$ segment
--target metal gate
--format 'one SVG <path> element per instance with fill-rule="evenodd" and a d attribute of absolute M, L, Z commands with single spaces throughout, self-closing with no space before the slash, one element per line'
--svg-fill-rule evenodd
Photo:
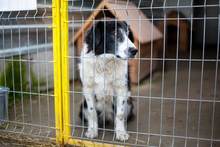
<path fill-rule="evenodd" d="M 41 1 L 37 1 L 33 0 L 29 1 L 21 0 L 23 1 L 0 1 L 0 45 L 0 85 L 10 89 L 4 92 L 9 96 L 4 97 L 7 102 L 5 105 L 6 114 L 1 117 L 0 135 L 2 144 L 7 146 L 18 145 L 33 145 L 32 142 L 36 145 L 56 145 L 56 139 L 55 132 L 56 130 L 54 118 L 54 95 L 52 91 L 49 90 L 54 88 L 53 67 L 53 55 L 52 22 L 52 4 L 48 1 L 45 0 Z M 1 107 L 2 110 L 5 107 Z"/>

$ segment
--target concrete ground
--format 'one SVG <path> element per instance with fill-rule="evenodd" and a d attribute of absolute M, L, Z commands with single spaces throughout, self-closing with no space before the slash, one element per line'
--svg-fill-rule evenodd
<path fill-rule="evenodd" d="M 217 71 L 217 79 L 215 79 L 216 67 L 216 61 L 212 60 L 212 59 L 216 59 L 216 50 L 206 50 L 205 59 L 211 59 L 210 61 L 205 61 L 203 67 L 201 61 L 197 60 L 202 58 L 202 52 L 199 50 L 193 50 L 192 57 L 196 60 L 191 61 L 190 80 L 188 80 L 189 74 L 189 60 L 178 61 L 177 65 L 175 60 L 166 61 L 166 66 L 164 76 L 161 68 L 154 72 L 151 78 L 149 76 L 138 85 L 134 84 L 132 86 L 132 91 L 134 107 L 134 116 L 127 126 L 130 136 L 129 140 L 125 142 L 126 145 L 147 146 L 147 145 L 152 146 L 171 147 L 173 142 L 174 147 L 181 147 L 185 145 L 188 147 L 193 147 L 198 145 L 201 147 L 211 146 L 211 139 L 213 139 L 212 146 L 216 147 L 220 146 L 220 76 L 219 65 Z M 33 141 L 38 139 L 37 135 L 51 137 L 55 137 L 55 129 L 53 128 L 49 129 L 43 126 L 55 127 L 54 97 L 43 95 L 40 96 L 32 95 L 32 99 L 24 100 L 23 104 L 19 102 L 16 106 L 16 117 L 14 107 L 9 107 L 9 120 L 20 122 L 22 123 L 16 126 L 14 123 L 10 123 L 7 129 L 11 131 L 27 133 L 28 134 L 36 135 L 36 137 L 32 137 Z M 71 131 L 73 138 L 85 138 L 86 129 L 82 126 L 87 126 L 87 122 L 82 122 L 78 115 L 81 103 L 83 98 L 81 94 L 81 87 L 79 82 L 75 82 L 71 84 L 70 89 L 74 94 L 71 92 L 70 96 L 71 100 L 70 104 L 71 118 Z M 106 124 L 104 131 L 100 127 L 99 136 L 100 137 L 93 139 L 97 141 L 120 143 L 124 144 L 115 140 L 113 129 L 113 125 Z M 179 59 L 186 59 L 190 56 L 188 52 L 186 53 L 180 53 Z M 0 139 L 0 145 L 8 146 L 4 139 Z M 9 137 L 14 138 L 21 138 L 20 135 L 9 134 Z M 176 54 L 169 54 L 168 58 L 173 60 Z M 34 123 L 43 127 L 28 125 Z M 53 95 L 53 90 L 48 93 Z M 7 136 L 3 132 L 1 136 Z M 6 124 L 0 127 L 5 128 Z M 161 66 L 162 62 L 157 63 Z M 184 139 L 186 135 L 188 138 Z M 28 124 L 23 124 L 23 122 Z"/>

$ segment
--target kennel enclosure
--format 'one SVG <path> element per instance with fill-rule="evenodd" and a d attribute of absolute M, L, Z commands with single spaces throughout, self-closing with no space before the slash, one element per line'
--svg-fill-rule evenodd
<path fill-rule="evenodd" d="M 219 52 L 219 32 L 220 24 L 219 1 L 215 0 L 204 1 L 200 0 L 169 0 L 165 1 L 159 0 L 146 1 L 136 0 L 123 1 L 95 0 L 36 0 L 36 7 L 29 10 L 25 9 L 13 11 L 8 9 L 0 11 L 0 86 L 9 87 L 8 119 L 1 118 L 0 122 L 5 122 L 0 127 L 0 146 L 4 138 L 21 141 L 24 146 L 27 141 L 31 145 L 62 145 L 66 144 L 82 146 L 157 146 L 161 147 L 180 146 L 216 147 L 220 145 L 219 113 L 220 109 Z M 115 139 L 114 126 L 108 125 L 99 128 L 99 138 L 89 139 L 84 136 L 87 128 L 86 122 L 80 120 L 78 116 L 79 106 L 84 100 L 83 93 L 78 77 L 77 65 L 81 48 L 86 31 L 100 17 L 112 17 L 127 22 L 130 26 L 135 35 L 135 43 L 140 53 L 131 63 L 133 72 L 132 96 L 134 100 L 134 117 L 132 121 L 126 124 L 130 139 L 126 142 L 120 142 Z M 173 41 L 168 40 L 170 34 L 168 26 L 174 24 Z M 174 48 L 173 52 L 168 52 L 170 47 Z M 186 34 L 182 34 L 183 30 L 188 30 Z M 175 12 L 174 16 L 170 16 L 171 12 Z M 0 9 L 2 5 L 0 0 Z"/>

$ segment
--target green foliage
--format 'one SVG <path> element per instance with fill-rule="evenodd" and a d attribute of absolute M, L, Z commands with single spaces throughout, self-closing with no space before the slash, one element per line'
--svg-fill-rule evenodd
<path fill-rule="evenodd" d="M 6 68 L 5 71 L 3 71 L 0 77 L 0 86 L 4 86 L 9 88 L 12 91 L 24 91 L 27 81 L 25 77 L 26 77 L 26 70 L 25 65 L 22 61 L 21 64 L 17 61 L 12 61 L 14 62 L 9 63 Z M 9 94 L 9 104 L 15 103 L 14 102 L 14 94 L 15 94 L 15 100 L 16 102 L 19 101 L 20 97 L 20 94 L 18 93 L 12 93 L 11 91 Z"/>
<path fill-rule="evenodd" d="M 28 73 L 29 73 L 27 68 L 24 62 L 16 61 L 12 61 L 14 62 L 10 62 L 2 73 L 0 73 L 0 86 L 4 86 L 9 88 L 10 90 L 11 91 L 15 91 L 17 92 L 10 92 L 9 94 L 9 98 L 8 102 L 9 106 L 14 104 L 14 102 L 15 100 L 15 103 L 21 101 L 21 93 L 18 92 L 26 92 L 30 90 L 30 86 L 32 92 L 38 92 L 38 80 L 36 77 L 35 73 L 31 70 L 30 74 L 31 78 L 31 82 L 29 83 L 28 81 L 29 77 Z M 39 86 L 45 85 L 46 83 L 44 80 L 40 80 L 39 82 Z M 29 98 L 30 95 L 28 94 L 23 94 L 23 99 Z"/>

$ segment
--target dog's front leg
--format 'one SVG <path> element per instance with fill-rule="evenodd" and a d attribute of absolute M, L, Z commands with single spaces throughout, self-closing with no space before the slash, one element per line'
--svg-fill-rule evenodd
<path fill-rule="evenodd" d="M 128 140 L 129 136 L 126 131 L 125 128 L 125 120 L 126 106 L 125 102 L 127 101 L 127 97 L 131 96 L 129 95 L 128 95 L 130 93 L 127 93 L 127 95 L 126 94 L 126 88 L 120 88 L 122 87 L 118 88 L 117 89 L 117 96 L 118 94 L 117 99 L 117 109 L 115 122 L 116 124 L 115 132 L 116 130 L 116 139 L 121 140 L 119 141 L 123 141 Z"/>
<path fill-rule="evenodd" d="M 92 93 L 92 88 L 85 87 L 83 88 L 85 97 L 87 103 L 88 117 L 88 129 L 86 133 L 84 134 L 89 138 L 94 138 L 98 136 L 98 127 L 97 118 L 97 114 L 95 106 L 95 104 Z"/>

